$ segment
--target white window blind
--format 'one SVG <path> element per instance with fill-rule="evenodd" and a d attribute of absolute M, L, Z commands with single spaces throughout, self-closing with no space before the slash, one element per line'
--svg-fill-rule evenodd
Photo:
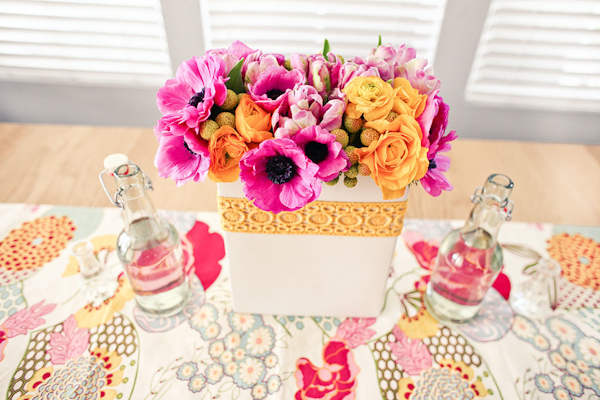
<path fill-rule="evenodd" d="M 382 43 L 390 43 L 397 47 L 404 43 L 416 49 L 418 57 L 427 58 L 432 65 L 445 7 L 446 0 L 299 0 L 289 1 L 267 0 L 260 1 L 234 0 L 201 0 L 206 49 L 228 47 L 235 39 L 240 40 L 255 49 L 282 54 L 288 57 L 295 52 L 310 54 L 318 53 L 322 51 L 324 39 L 328 39 L 332 52 L 343 56 L 347 59 L 356 56 L 365 57 L 378 41 L 378 36 L 382 35 Z"/>
<path fill-rule="evenodd" d="M 600 112 L 600 2 L 596 0 L 493 0 L 491 4 L 469 79 L 466 91 L 466 99 L 470 102 L 556 110 Z"/>
<path fill-rule="evenodd" d="M 53 82 L 118 85 L 158 86 L 172 76 L 172 71 L 159 0 L 3 0 L 0 4 L 0 79 L 15 81 Z"/>

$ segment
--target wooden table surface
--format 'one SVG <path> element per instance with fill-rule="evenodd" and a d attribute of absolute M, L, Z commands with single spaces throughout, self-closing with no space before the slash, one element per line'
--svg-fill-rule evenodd
<path fill-rule="evenodd" d="M 32 125 L 0 123 L 0 203 L 29 203 L 97 207 L 112 207 L 97 179 L 105 156 L 117 152 L 126 154 L 152 178 L 155 188 L 152 197 L 157 208 L 193 211 L 216 211 L 216 184 L 208 180 L 203 183 L 189 183 L 179 188 L 170 180 L 159 178 L 153 162 L 157 144 L 151 128 L 125 128 L 82 126 Z M 430 197 L 420 186 L 411 191 L 407 217 L 431 219 L 465 219 L 471 207 L 469 197 L 477 186 L 481 186 L 490 173 L 503 173 L 512 178 L 515 184 L 512 198 L 515 204 L 513 221 L 542 222 L 600 226 L 600 146 L 458 139 L 453 145 L 449 178 L 455 189 L 436 198 Z"/>

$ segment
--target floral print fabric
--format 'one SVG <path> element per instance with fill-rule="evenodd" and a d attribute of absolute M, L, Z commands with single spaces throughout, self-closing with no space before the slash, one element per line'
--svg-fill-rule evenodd
<path fill-rule="evenodd" d="M 600 398 L 600 293 L 597 286 L 600 227 L 578 232 L 577 228 L 514 223 L 502 227 L 515 240 L 558 262 L 562 268 L 558 308 L 549 316 L 535 320 L 513 312 L 507 300 L 512 285 L 527 280 L 522 270 L 528 261 L 506 253 L 503 279 L 490 291 L 478 319 L 461 326 L 440 323 L 424 306 L 424 290 L 443 234 L 456 225 L 447 221 L 406 220 L 385 293 L 385 304 L 380 317 L 374 318 L 241 314 L 233 311 L 224 244 L 216 213 L 170 213 L 165 214 L 179 228 L 194 296 L 181 314 L 166 318 L 149 317 L 136 308 L 132 289 L 115 256 L 115 239 L 122 226 L 118 210 L 16 205 L 0 205 L 0 326 L 0 390 L 9 399 L 138 399 L 157 400 L 161 398 L 314 399 L 339 400 L 368 399 L 583 399 Z M 111 297 L 88 305 L 82 292 L 78 263 L 69 253 L 76 240 L 92 241 L 97 258 L 110 269 L 118 287 Z M 87 213 L 95 218 L 81 218 Z"/>

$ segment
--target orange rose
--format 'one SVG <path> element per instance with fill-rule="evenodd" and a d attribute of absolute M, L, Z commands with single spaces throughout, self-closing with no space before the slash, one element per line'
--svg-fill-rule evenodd
<path fill-rule="evenodd" d="M 259 143 L 267 139 L 274 138 L 271 131 L 271 114 L 267 112 L 260 107 L 253 101 L 251 99 L 249 95 L 243 95 L 240 100 L 235 112 L 236 120 L 236 129 L 246 142 L 251 143 L 249 142 Z"/>
<path fill-rule="evenodd" d="M 390 124 L 390 130 L 386 133 L 381 135 L 378 141 L 372 142 L 368 148 L 360 148 L 355 151 L 359 158 L 359 162 L 366 164 L 372 172 L 371 176 L 382 190 L 384 200 L 388 200 L 402 197 L 405 191 L 405 187 L 414 180 L 422 179 L 428 169 L 427 148 L 421 146 L 422 133 L 419 124 L 411 116 L 403 114 Z"/>
<path fill-rule="evenodd" d="M 393 80 L 394 94 L 395 94 L 394 103 L 392 110 L 399 114 L 407 114 L 416 119 L 421 115 L 426 105 L 427 95 L 423 95 L 419 94 L 418 90 L 413 88 L 408 80 L 404 78 L 397 78 Z"/>
<path fill-rule="evenodd" d="M 215 182 L 235 182 L 239 177 L 240 170 L 239 165 L 239 161 L 248 149 L 244 139 L 241 135 L 229 126 L 224 125 L 215 132 L 209 143 L 209 149 L 211 161 L 208 175 L 211 180 Z"/>
<path fill-rule="evenodd" d="M 349 102 L 345 113 L 351 118 L 357 119 L 363 116 L 368 121 L 384 118 L 389 114 L 394 104 L 394 91 L 391 85 L 378 77 L 363 77 L 359 76 L 352 79 L 342 91 L 346 94 Z"/>

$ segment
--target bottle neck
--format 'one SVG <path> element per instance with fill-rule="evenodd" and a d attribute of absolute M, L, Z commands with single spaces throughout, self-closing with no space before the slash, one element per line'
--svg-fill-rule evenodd
<path fill-rule="evenodd" d="M 114 176 L 119 189 L 117 197 L 118 201 L 122 208 L 122 215 L 125 226 L 125 230 L 130 236 L 141 239 L 161 237 L 168 233 L 161 221 L 147 191 L 150 187 L 144 175 L 138 167 L 133 164 L 120 166 L 115 172 Z"/>
<path fill-rule="evenodd" d="M 134 222 L 140 220 L 147 220 L 158 221 L 159 218 L 155 208 L 150 198 L 146 193 L 145 188 L 131 187 L 123 191 L 121 198 L 123 203 L 122 214 L 126 229 L 129 229 Z"/>
<path fill-rule="evenodd" d="M 461 234 L 465 243 L 471 247 L 483 249 L 494 247 L 497 243 L 497 239 L 500 228 L 505 218 L 503 213 L 499 210 L 497 206 L 488 204 L 484 201 L 476 204 L 472 209 L 469 217 L 461 230 Z"/>

